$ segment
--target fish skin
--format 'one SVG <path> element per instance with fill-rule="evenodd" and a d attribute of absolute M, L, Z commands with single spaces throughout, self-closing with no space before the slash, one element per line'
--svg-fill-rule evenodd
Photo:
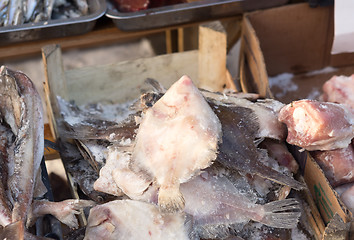
<path fill-rule="evenodd" d="M 37 0 L 26 0 L 24 4 L 24 13 L 25 21 L 28 22 L 30 21 L 34 14 L 35 10 L 37 7 L 39 3 L 39 1 Z"/>
<path fill-rule="evenodd" d="M 7 16 L 4 23 L 4 26 L 14 25 L 18 25 L 23 23 L 24 22 L 23 11 L 23 1 L 21 0 L 11 0 L 9 3 L 8 7 Z"/>
<path fill-rule="evenodd" d="M 16 119 L 17 132 L 15 141 L 11 147 L 13 154 L 9 154 L 12 167 L 10 169 L 9 174 L 8 185 L 13 201 L 12 222 L 23 221 L 24 223 L 31 205 L 34 191 L 35 180 L 37 175 L 44 152 L 44 133 L 43 112 L 41 99 L 32 81 L 26 75 L 21 72 L 11 70 L 2 66 L 1 71 L 2 78 L 5 75 L 8 79 L 12 79 L 13 83 L 9 87 L 11 92 L 16 92 L 13 88 L 17 89 L 17 94 L 12 101 L 21 101 L 15 106 L 20 105 L 20 119 Z"/>
<path fill-rule="evenodd" d="M 253 133 L 255 133 L 259 127 L 252 119 L 254 118 L 253 113 L 246 108 L 225 106 L 221 105 L 214 105 L 212 107 L 217 115 L 223 127 L 223 134 L 222 141 L 219 147 L 219 153 L 216 160 L 226 167 L 248 173 L 258 175 L 261 177 L 266 178 L 283 185 L 287 185 L 297 190 L 302 190 L 305 186 L 292 178 L 264 165 L 258 159 L 267 157 L 258 150 L 254 142 L 254 137 Z M 242 110 L 246 114 L 244 115 L 240 114 Z"/>
<path fill-rule="evenodd" d="M 0 125 L 0 180 L 0 225 L 4 227 L 9 224 L 11 223 L 11 212 L 8 199 L 6 194 L 7 190 L 7 185 L 8 165 L 8 155 L 7 150 L 8 146 L 10 143 L 10 138 L 12 138 L 12 132 L 6 127 L 1 124 Z"/>

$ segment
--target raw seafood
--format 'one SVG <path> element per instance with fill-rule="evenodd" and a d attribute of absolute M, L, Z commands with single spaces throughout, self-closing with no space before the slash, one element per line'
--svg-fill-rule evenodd
<path fill-rule="evenodd" d="M 345 105 L 333 103 L 310 100 L 304 100 L 294 101 L 281 109 L 279 116 L 279 120 L 283 122 L 287 125 L 288 131 L 287 142 L 291 144 L 299 146 L 309 151 L 318 150 L 331 150 L 339 148 L 344 148 L 348 146 L 354 136 L 354 114 Z"/>
<path fill-rule="evenodd" d="M 98 203 L 102 203 L 114 199 L 114 197 L 105 193 L 102 191 L 99 192 L 94 189 L 94 182 L 99 178 L 98 174 L 86 160 L 82 156 L 78 150 L 75 146 L 71 144 L 66 142 L 60 141 L 60 152 L 62 160 L 66 168 L 66 171 L 71 174 L 73 181 L 78 184 L 82 192 L 91 199 Z M 107 189 L 108 187 L 106 184 L 105 188 Z"/>
<path fill-rule="evenodd" d="M 354 88 L 354 75 L 350 75 L 352 76 L 334 76 L 323 85 L 323 91 L 322 100 L 325 101 L 345 104 L 349 106 L 353 109 L 354 109 L 354 94 L 353 96 Z"/>
<path fill-rule="evenodd" d="M 75 5 L 71 1 L 63 0 L 62 1 L 56 0 L 41 0 L 43 1 L 35 0 L 0 0 L 0 26 L 11 26 L 34 22 L 35 23 L 43 21 L 62 18 L 77 17 L 88 14 L 88 5 L 87 0 L 75 0 Z"/>
<path fill-rule="evenodd" d="M 1 104 L 0 108 L 1 126 L 8 129 L 0 128 L 3 134 L 1 142 L 3 147 L 7 147 L 7 149 L 1 149 L 2 158 L 1 166 L 2 170 L 1 181 L 2 185 L 1 194 L 5 193 L 1 202 L 2 214 L 6 216 L 9 210 L 11 212 L 10 219 L 1 217 L 3 227 L 0 231 L 0 235 L 6 237 L 16 235 L 23 239 L 24 235 L 28 240 L 30 234 L 25 227 L 25 223 L 30 224 L 33 216 L 38 216 L 38 211 L 42 213 L 56 214 L 57 209 L 50 207 L 43 211 L 43 207 L 33 204 L 33 199 L 43 195 L 43 183 L 41 182 L 40 165 L 43 157 L 44 147 L 44 127 L 42 115 L 43 111 L 40 97 L 32 81 L 24 74 L 18 71 L 13 71 L 3 66 L 0 69 L 0 100 Z M 75 218 L 73 215 L 77 213 L 77 208 L 81 206 L 93 206 L 91 201 L 78 200 L 77 204 L 73 204 L 69 202 L 55 203 L 47 203 L 43 205 L 54 205 L 59 204 L 66 209 L 67 214 L 64 220 L 68 218 Z"/>
<path fill-rule="evenodd" d="M 130 200 L 117 200 L 91 208 L 86 229 L 85 240 L 97 240 L 101 239 L 108 240 L 112 239 L 116 240 L 125 239 L 123 240 L 148 239 L 159 240 L 190 239 L 191 222 L 183 213 L 167 214 L 161 213 L 156 205 L 138 201 Z"/>
<path fill-rule="evenodd" d="M 179 191 L 179 187 L 180 183 L 185 182 L 202 169 L 208 167 L 217 156 L 217 151 L 218 143 L 221 139 L 221 125 L 219 120 L 214 113 L 199 91 L 194 85 L 189 77 L 183 76 L 176 82 L 169 89 L 144 115 L 138 131 L 132 157 L 131 165 L 134 169 L 133 170 L 154 178 L 160 186 L 159 193 L 159 206 L 167 211 L 177 211 L 183 209 L 184 203 L 183 197 Z"/>
<path fill-rule="evenodd" d="M 354 150 L 353 146 L 349 143 L 348 147 L 344 148 L 327 151 L 317 151 L 311 152 L 312 156 L 323 170 L 325 175 L 329 181 L 332 186 L 335 187 L 345 183 L 354 182 Z"/>
<path fill-rule="evenodd" d="M 222 142 L 219 147 L 219 153 L 216 160 L 226 167 L 229 168 L 260 176 L 271 180 L 280 184 L 287 185 L 298 190 L 303 188 L 303 185 L 291 177 L 281 173 L 262 163 L 265 160 L 269 158 L 267 152 L 256 147 L 255 140 L 255 135 L 259 128 L 256 118 L 256 114 L 249 108 L 237 106 L 231 106 L 215 105 L 213 107 L 223 126 L 223 133 Z"/>
<path fill-rule="evenodd" d="M 10 190 L 14 205 L 12 212 L 12 223 L 20 220 L 25 222 L 32 200 L 34 189 L 34 181 L 37 175 L 44 150 L 44 126 L 42 114 L 42 105 L 40 97 L 30 79 L 22 73 L 12 71 L 2 66 L 0 70 L 1 84 L 0 96 L 2 103 L 7 103 L 1 110 L 5 120 L 10 126 L 16 138 L 10 149 L 15 153 L 9 155 L 10 161 L 8 184 Z"/>
<path fill-rule="evenodd" d="M 265 140 L 261 142 L 259 146 L 267 150 L 269 156 L 276 160 L 281 166 L 284 166 L 288 168 L 292 173 L 296 174 L 298 170 L 299 166 L 297 162 L 293 156 L 289 151 L 285 143 L 283 142 L 279 142 L 275 140 L 269 139 L 265 139 Z"/>
<path fill-rule="evenodd" d="M 293 199 L 288 199 L 270 202 L 263 205 L 255 203 L 256 197 L 250 197 L 251 189 L 245 182 L 240 186 L 235 186 L 233 182 L 225 175 L 208 170 L 204 172 L 190 181 L 181 185 L 181 191 L 185 197 L 186 205 L 185 212 L 193 216 L 194 224 L 198 231 L 200 237 L 205 238 L 226 237 L 220 236 L 220 232 L 224 233 L 236 223 L 246 223 L 250 220 L 256 221 L 275 228 L 292 228 L 296 226 L 300 215 L 298 202 Z M 224 230 L 220 231 L 220 226 L 223 226 Z"/>
<path fill-rule="evenodd" d="M 354 183 L 347 183 L 349 184 L 342 185 L 334 189 L 338 192 L 338 193 L 340 196 L 340 198 L 349 210 L 353 213 L 354 213 Z"/>

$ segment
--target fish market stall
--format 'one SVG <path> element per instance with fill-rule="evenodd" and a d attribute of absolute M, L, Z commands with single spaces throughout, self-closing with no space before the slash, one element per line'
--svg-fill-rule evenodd
<path fill-rule="evenodd" d="M 267 157 L 272 145 L 282 154 L 288 151 L 276 142 L 285 137 L 283 126 L 278 124 L 274 116 L 284 104 L 270 99 L 263 101 L 257 95 L 237 93 L 226 69 L 226 35 L 219 21 L 199 27 L 200 49 L 113 64 L 62 71 L 61 50 L 56 44 L 43 47 L 43 57 L 46 68 L 47 80 L 45 85 L 49 116 L 53 134 L 61 145 L 60 153 L 73 187 L 75 197 L 94 200 L 100 205 L 91 209 L 90 214 L 82 214 L 82 222 L 86 223 L 85 238 L 89 239 L 104 235 L 106 239 L 132 235 L 136 238 L 144 238 L 149 235 L 158 236 L 172 236 L 179 233 L 179 238 L 194 239 L 223 238 L 237 233 L 246 239 L 254 235 L 265 237 L 276 236 L 282 239 L 291 239 L 291 235 L 311 236 L 314 232 L 308 227 L 307 215 L 300 210 L 314 211 L 305 200 L 306 186 L 302 180 L 293 177 L 299 167 L 289 153 L 289 162 L 282 165 L 275 160 L 277 156 Z M 141 219 L 141 213 L 163 220 L 148 228 L 150 219 L 140 222 L 141 233 L 133 230 L 136 219 Z M 171 164 L 180 157 L 189 161 L 180 161 L 178 170 L 168 170 L 167 158 Z M 268 118 L 269 125 L 261 125 L 256 118 Z M 185 147 L 190 150 L 181 152 L 179 142 L 188 141 Z M 268 137 L 276 139 L 274 143 L 261 140 Z M 241 142 L 240 148 L 234 151 L 234 142 Z M 172 135 L 162 133 L 160 129 L 169 129 Z M 115 226 L 111 232 L 103 231 L 110 226 Z M 254 163 L 257 158 L 264 158 L 264 162 Z M 126 227 L 119 226 L 121 221 L 127 221 Z M 215 72 L 219 73 L 219 81 L 215 82 Z M 161 230 L 160 225 L 166 222 L 170 223 Z M 124 207 L 124 212 L 116 211 L 119 206 Z M 202 60 L 206 58 L 223 64 Z M 154 156 L 147 163 L 146 156 Z M 197 159 L 206 159 L 201 162 L 193 162 Z M 197 90 L 197 86 L 209 90 Z M 238 209 L 235 202 L 243 206 Z M 118 110 L 120 117 L 113 114 Z M 181 135 L 183 140 L 174 139 Z M 195 143 L 195 135 L 200 136 Z M 262 142 L 262 150 L 257 147 Z M 127 214 L 135 217 L 126 218 Z M 87 86 L 83 92 L 82 85 Z"/>
<path fill-rule="evenodd" d="M 308 8 L 308 3 L 287 5 L 279 8 L 274 7 L 289 2 L 277 0 L 248 5 L 254 1 L 184 1 L 140 0 L 126 6 L 126 0 L 98 1 L 64 1 L 4 1 L 7 7 L 21 5 L 22 11 L 1 18 L 0 35 L 0 59 L 19 58 L 42 54 L 44 98 L 40 97 L 31 79 L 23 72 L 4 65 L 0 70 L 1 125 L 4 163 L 1 167 L 0 195 L 1 219 L 0 236 L 4 238 L 31 239 L 42 237 L 53 239 L 314 239 L 350 239 L 351 210 L 347 208 L 351 202 L 353 171 L 341 160 L 352 155 L 353 123 L 353 112 L 337 101 L 350 101 L 350 97 L 343 98 L 342 88 L 350 89 L 350 77 L 334 77 L 324 85 L 325 93 L 317 100 L 316 84 L 303 91 L 291 79 L 281 85 L 282 76 L 268 77 L 290 69 L 295 78 L 311 79 L 318 75 L 332 73 L 334 67 L 342 70 L 340 57 L 333 60 L 339 64 L 315 73 L 302 74 L 321 67 L 310 52 L 304 61 L 289 66 L 278 58 L 282 53 L 267 55 L 282 35 L 276 32 L 284 26 L 284 32 L 293 20 L 280 21 L 269 31 L 272 20 L 284 16 L 308 15 L 306 19 L 326 19 L 331 13 L 330 7 L 318 9 Z M 63 50 L 94 46 L 107 47 L 110 43 L 126 42 L 162 32 L 165 53 L 131 60 L 80 66 L 64 67 Z M 228 52 L 241 35 L 239 77 L 231 74 L 227 66 Z M 52 158 L 61 163 L 64 178 L 53 175 L 49 184 L 47 169 Z M 197 47 L 184 51 L 187 38 L 192 38 Z M 300 98 L 285 92 L 288 86 L 291 93 L 308 94 Z M 330 29 L 324 20 L 323 26 L 318 24 L 318 31 Z M 293 44 L 306 41 L 293 38 Z M 54 197 L 52 189 L 63 195 Z M 337 103 L 323 103 L 318 100 L 333 101 Z M 43 122 L 43 115 L 47 115 L 48 123 Z M 269 9 L 240 14 L 262 8 Z M 332 60 L 326 56 L 322 64 Z M 194 31 L 191 36 L 185 33 L 190 30 Z M 303 27 L 304 21 L 295 22 Z M 319 44 L 310 45 L 321 48 Z"/>

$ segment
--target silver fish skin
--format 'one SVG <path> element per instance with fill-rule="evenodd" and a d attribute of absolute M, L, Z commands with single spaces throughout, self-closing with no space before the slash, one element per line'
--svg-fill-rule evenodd
<path fill-rule="evenodd" d="M 55 3 L 55 0 L 45 0 L 44 3 L 44 13 L 45 13 L 48 20 L 50 20 L 52 15 L 54 3 Z"/>
<path fill-rule="evenodd" d="M 9 0 L 0 0 L 0 11 L 4 9 L 8 6 Z"/>
<path fill-rule="evenodd" d="M 14 143 L 10 148 L 13 150 L 13 154 L 9 154 L 11 168 L 9 170 L 8 186 L 13 200 L 12 222 L 21 221 L 25 222 L 29 210 L 31 205 L 34 191 L 35 181 L 44 152 L 44 135 L 43 112 L 41 99 L 32 81 L 26 75 L 21 72 L 13 71 L 5 67 L 1 67 L 1 77 L 5 76 L 8 81 L 13 83 L 4 86 L 8 87 L 11 92 L 15 92 L 13 88 L 17 89 L 18 95 L 13 98 L 19 102 L 16 106 L 20 105 L 20 109 L 15 109 L 20 111 L 20 116 L 17 127 L 18 129 Z M 2 88 L 1 93 L 4 92 Z"/>
<path fill-rule="evenodd" d="M 88 8 L 89 10 L 87 0 L 74 0 L 75 5 L 77 6 L 79 10 L 82 14 L 83 15 L 87 15 L 88 13 Z"/>
<path fill-rule="evenodd" d="M 4 227 L 9 224 L 11 223 L 11 212 L 6 194 L 7 178 L 8 168 L 7 170 L 8 162 L 8 157 L 7 150 L 8 146 L 10 143 L 11 134 L 11 130 L 1 124 L 0 125 L 0 173 L 1 171 L 0 178 L 0 225 Z"/>
<path fill-rule="evenodd" d="M 37 7 L 39 3 L 39 1 L 37 0 L 26 0 L 24 4 L 24 13 L 25 21 L 28 22 L 29 22 L 34 14 L 35 10 Z"/>
<path fill-rule="evenodd" d="M 4 23 L 4 26 L 14 25 L 18 25 L 23 23 L 24 22 L 23 5 L 23 1 L 21 0 L 12 0 L 9 2 L 7 16 Z"/>

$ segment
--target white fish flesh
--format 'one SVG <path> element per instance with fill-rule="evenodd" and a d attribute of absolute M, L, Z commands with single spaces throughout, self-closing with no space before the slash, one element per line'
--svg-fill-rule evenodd
<path fill-rule="evenodd" d="M 180 183 L 186 182 L 201 170 L 209 166 L 216 157 L 217 153 L 218 143 L 221 139 L 221 125 L 219 120 L 210 107 L 200 92 L 194 85 L 189 77 L 183 76 L 175 83 L 168 90 L 144 115 L 136 137 L 136 143 L 133 150 L 131 166 L 134 166 L 134 171 L 149 175 L 156 180 L 160 187 L 159 192 L 159 206 L 164 210 L 173 212 L 183 209 L 184 203 L 183 197 L 179 190 Z"/>

